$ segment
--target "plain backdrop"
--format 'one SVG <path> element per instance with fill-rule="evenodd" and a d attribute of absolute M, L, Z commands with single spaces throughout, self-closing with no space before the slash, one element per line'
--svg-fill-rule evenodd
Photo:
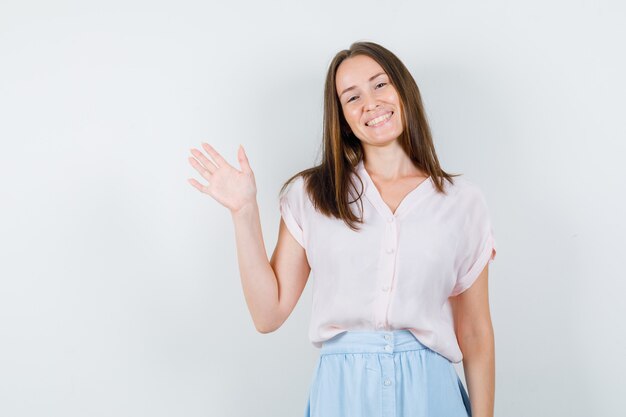
<path fill-rule="evenodd" d="M 53 2 L 0 0 L 0 416 L 32 416 L 301 416 L 318 353 L 307 338 L 311 299 L 310 281 L 292 315 L 276 333 L 258 334 L 247 309 L 238 272 L 233 224 L 228 210 L 187 183 L 189 177 L 204 181 L 188 162 L 190 149 L 208 141 L 237 168 L 236 149 L 242 143 L 255 173 L 267 257 L 274 249 L 279 223 L 278 190 L 287 177 L 320 161 L 323 85 L 333 54 L 359 40 L 376 41 L 398 55 L 414 76 L 420 88 L 442 167 L 476 182 L 487 195 L 499 252 L 490 269 L 490 304 L 496 340 L 496 416 L 623 416 L 626 363 L 624 240 L 626 130 L 624 126 L 626 9 L 619 1 L 288 1 L 147 1 Z"/>

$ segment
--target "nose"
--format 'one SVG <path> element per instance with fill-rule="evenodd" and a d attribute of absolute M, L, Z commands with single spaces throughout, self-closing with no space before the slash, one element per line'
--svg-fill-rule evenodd
<path fill-rule="evenodd" d="M 379 105 L 375 97 L 370 95 L 369 94 L 365 100 L 365 110 L 368 111 L 372 110 L 378 107 Z"/>
<path fill-rule="evenodd" d="M 377 99 L 375 95 L 370 93 L 371 92 L 364 92 L 362 96 L 362 97 L 364 104 L 364 108 L 367 112 L 368 111 L 375 109 L 379 104 L 377 103 Z"/>
<path fill-rule="evenodd" d="M 371 111 L 378 107 L 378 104 L 374 103 L 373 103 L 366 105 L 366 109 L 367 111 Z"/>

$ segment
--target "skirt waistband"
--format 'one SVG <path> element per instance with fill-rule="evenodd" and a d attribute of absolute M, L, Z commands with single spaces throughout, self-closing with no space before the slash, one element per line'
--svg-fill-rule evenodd
<path fill-rule="evenodd" d="M 426 349 L 429 349 L 424 345 L 408 330 L 404 329 L 399 330 L 381 331 L 357 331 L 351 330 L 340 333 L 328 340 L 324 341 L 320 351 L 320 355 L 328 354 L 347 353 L 385 353 L 390 354 L 397 352 Z"/>

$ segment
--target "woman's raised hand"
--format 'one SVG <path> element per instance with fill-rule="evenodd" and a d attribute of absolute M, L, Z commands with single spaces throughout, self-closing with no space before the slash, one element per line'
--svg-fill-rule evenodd
<path fill-rule="evenodd" d="M 194 148 L 190 149 L 194 157 L 189 157 L 190 164 L 199 172 L 202 177 L 209 182 L 206 186 L 189 177 L 188 182 L 201 192 L 208 194 L 233 213 L 250 204 L 256 203 L 256 187 L 254 174 L 250 167 L 246 154 L 241 145 L 238 150 L 238 159 L 241 170 L 237 169 L 229 164 L 213 147 L 206 143 L 202 143 L 202 147 L 212 159 L 207 158 L 204 153 Z"/>

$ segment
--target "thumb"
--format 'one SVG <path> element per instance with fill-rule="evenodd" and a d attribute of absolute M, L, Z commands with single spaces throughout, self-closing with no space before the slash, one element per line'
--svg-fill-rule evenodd
<path fill-rule="evenodd" d="M 246 154 L 243 147 L 240 143 L 238 150 L 238 160 L 242 171 L 248 173 L 252 171 Z"/>

